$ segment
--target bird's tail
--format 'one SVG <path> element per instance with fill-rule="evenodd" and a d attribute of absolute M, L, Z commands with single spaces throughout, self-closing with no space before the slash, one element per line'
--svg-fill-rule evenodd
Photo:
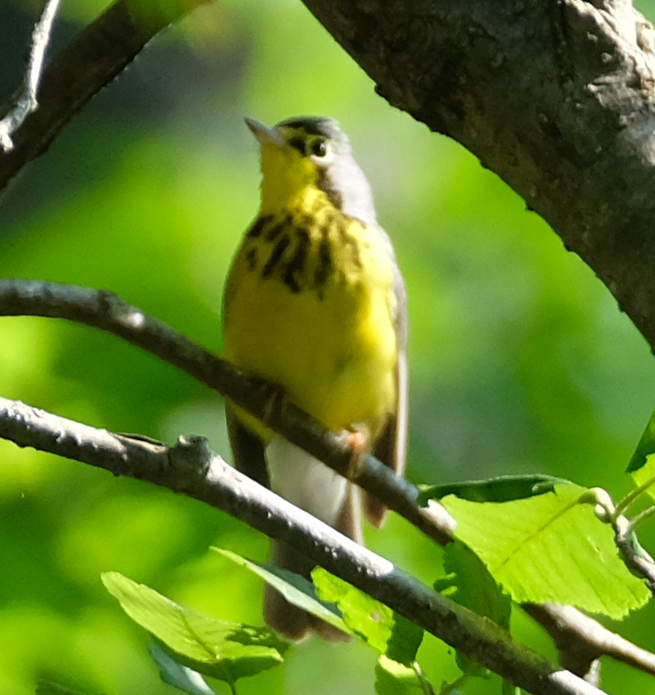
<path fill-rule="evenodd" d="M 296 641 L 304 639 L 312 632 L 329 641 L 348 641 L 351 637 L 333 626 L 290 603 L 277 591 L 267 584 L 264 591 L 264 614 L 266 621 L 270 626 L 290 639 Z M 316 563 L 282 541 L 274 541 L 272 548 L 271 562 L 277 566 L 303 576 L 309 580 Z M 350 484 L 335 528 L 357 542 L 361 542 L 361 525 L 359 507 L 358 490 Z"/>

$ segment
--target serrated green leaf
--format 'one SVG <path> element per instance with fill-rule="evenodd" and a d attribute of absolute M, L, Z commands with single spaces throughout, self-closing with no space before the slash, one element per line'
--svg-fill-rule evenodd
<path fill-rule="evenodd" d="M 215 547 L 211 549 L 262 578 L 284 596 L 291 603 L 309 612 L 341 630 L 347 633 L 349 631 L 334 604 L 320 599 L 312 582 L 299 575 L 267 563 L 260 563 L 246 559 L 230 551 Z"/>
<path fill-rule="evenodd" d="M 338 577 L 333 575 L 323 568 L 317 566 L 311 574 L 320 598 L 337 604 L 343 616 L 343 620 L 350 630 L 366 641 L 374 648 L 391 659 L 407 666 L 413 664 L 424 634 L 421 628 L 364 592 Z"/>
<path fill-rule="evenodd" d="M 424 507 L 430 499 L 441 499 L 449 495 L 454 495 L 462 499 L 480 502 L 503 502 L 531 497 L 553 491 L 557 484 L 569 482 L 564 479 L 546 475 L 517 475 L 515 476 L 502 476 L 486 480 L 467 481 L 442 485 L 420 486 L 419 504 Z"/>
<path fill-rule="evenodd" d="M 214 619 L 177 604 L 144 585 L 138 584 L 116 572 L 102 574 L 103 582 L 108 590 L 120 603 L 123 609 L 132 619 L 151 633 L 176 660 L 198 672 L 232 684 L 240 678 L 253 675 L 278 665 L 283 661 L 282 655 L 290 645 L 277 637 L 271 630 Z"/>
<path fill-rule="evenodd" d="M 183 665 L 176 661 L 158 645 L 154 644 L 149 647 L 149 651 L 159 670 L 162 681 L 168 684 L 192 695 L 216 695 L 215 691 L 207 685 L 201 674 L 188 667 Z"/>
<path fill-rule="evenodd" d="M 556 485 L 555 492 L 530 498 L 501 503 L 475 503 L 451 496 L 441 501 L 458 522 L 456 536 L 476 552 L 498 583 L 518 602 L 551 602 L 572 605 L 584 610 L 618 619 L 647 602 L 650 595 L 643 582 L 631 574 L 619 557 L 611 528 L 598 519 L 591 505 L 578 503 L 585 489 L 572 484 Z"/>
<path fill-rule="evenodd" d="M 413 668 L 407 666 L 394 661 L 382 655 L 376 664 L 375 671 L 376 678 L 375 683 L 375 690 L 378 695 L 425 695 L 426 692 L 432 692 L 431 688 L 426 689 L 426 681 L 419 676 Z"/>

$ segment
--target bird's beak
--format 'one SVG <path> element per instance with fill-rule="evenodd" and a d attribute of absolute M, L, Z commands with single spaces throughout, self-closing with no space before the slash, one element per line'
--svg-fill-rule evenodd
<path fill-rule="evenodd" d="M 267 144 L 276 146 L 279 148 L 285 147 L 286 143 L 283 137 L 275 127 L 269 128 L 259 121 L 250 117 L 246 117 L 245 120 L 246 124 L 257 139 L 261 146 L 267 145 Z"/>

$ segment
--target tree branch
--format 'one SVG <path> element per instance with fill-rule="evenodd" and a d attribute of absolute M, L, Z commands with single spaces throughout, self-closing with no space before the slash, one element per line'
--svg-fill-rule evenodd
<path fill-rule="evenodd" d="M 514 189 L 560 235 L 566 247 L 580 255 L 614 294 L 618 302 L 655 350 L 655 212 L 655 149 L 654 145 L 655 119 L 655 30 L 627 0 L 554 0 L 532 3 L 521 0 L 446 0 L 426 4 L 420 0 L 371 0 L 363 4 L 344 0 L 304 0 L 307 6 L 376 83 L 376 90 L 395 106 L 464 145 Z"/>
<path fill-rule="evenodd" d="M 44 73 L 39 98 L 39 108 L 27 116 L 22 126 L 13 135 L 13 150 L 0 154 L 0 191 L 24 165 L 44 152 L 70 119 L 98 92 L 124 69 L 157 33 L 208 0 L 176 0 L 164 3 L 131 3 L 128 8 L 128 0 L 119 0 L 112 5 L 63 50 L 56 55 Z M 9 113 L 12 104 L 0 109 L 0 113 Z M 135 13 L 141 7 L 140 15 Z"/>
<path fill-rule="evenodd" d="M 415 486 L 394 474 L 389 468 L 370 455 L 362 456 L 353 472 L 351 449 L 340 437 L 326 430 L 318 423 L 284 399 L 275 410 L 269 407 L 276 389 L 261 380 L 249 378 L 239 373 L 226 362 L 198 346 L 169 327 L 122 301 L 113 293 L 68 285 L 26 280 L 0 280 L 0 315 L 27 315 L 66 319 L 107 331 L 155 355 L 220 393 L 258 418 L 293 443 L 305 449 L 339 473 L 374 495 L 440 544 L 448 543 L 455 523 L 442 506 L 434 502 L 427 508 L 416 506 L 419 492 Z"/>
<path fill-rule="evenodd" d="M 52 31 L 54 20 L 58 11 L 60 0 L 47 0 L 43 13 L 33 32 L 28 68 L 25 75 L 23 91 L 17 96 L 15 105 L 0 122 L 0 147 L 6 152 L 13 149 L 12 134 L 21 126 L 27 115 L 38 108 L 37 94 L 46 53 Z"/>
<path fill-rule="evenodd" d="M 117 475 L 125 475 L 159 485 L 209 504 L 245 522 L 263 533 L 293 545 L 329 571 L 353 584 L 467 656 L 534 695 L 603 695 L 601 691 L 570 673 L 557 667 L 535 652 L 514 642 L 508 633 L 489 620 L 481 617 L 429 588 L 384 559 L 297 508 L 226 464 L 220 457 L 210 452 L 203 438 L 180 439 L 175 447 L 169 448 L 164 445 L 114 434 L 74 422 L 16 402 L 0 398 L 0 436 L 23 446 L 30 446 L 105 469 Z"/>
<path fill-rule="evenodd" d="M 282 402 L 279 413 L 270 411 L 270 391 L 265 383 L 242 376 L 226 363 L 167 326 L 122 301 L 113 293 L 68 285 L 26 280 L 0 280 L 0 315 L 29 315 L 65 319 L 104 330 L 150 352 L 233 400 L 257 417 L 267 417 L 269 425 L 344 475 L 351 469 L 351 452 L 341 441 L 288 403 Z M 22 446 L 30 446 L 104 468 L 118 474 L 146 480 L 211 504 L 204 491 L 194 492 L 187 487 L 186 478 L 175 468 L 169 470 L 165 446 L 108 433 L 37 411 L 21 404 L 5 405 L 4 422 L 0 422 L 0 435 Z M 440 516 L 443 508 L 439 506 L 428 511 L 416 507 L 417 489 L 407 482 L 396 477 L 373 457 L 366 456 L 354 480 L 401 514 L 425 533 L 439 542 L 447 541 L 455 523 L 447 516 Z M 526 608 L 551 634 L 559 647 L 561 634 L 574 635 L 609 633 L 600 624 L 578 612 L 558 614 L 557 632 L 548 616 L 540 619 L 546 608 Z M 585 648 L 583 637 L 578 637 L 576 653 L 593 654 L 594 659 L 607 652 L 598 653 L 598 639 Z M 586 672 L 572 668 L 582 662 L 570 660 L 564 664 L 580 676 Z M 632 644 L 632 653 L 650 654 Z M 238 517 L 236 510 L 219 505 L 226 512 Z M 55 442 L 51 442 L 53 430 L 58 433 Z M 598 626 L 595 633 L 590 632 L 592 624 Z M 610 650 L 614 650 L 614 643 L 608 641 Z"/>
<path fill-rule="evenodd" d="M 595 620 L 583 614 L 573 607 L 547 603 L 538 605 L 534 604 L 522 604 L 523 609 L 536 620 L 551 634 L 561 654 L 561 662 L 564 667 L 581 676 L 586 675 L 592 667 L 593 662 L 602 656 L 607 656 L 655 676 L 655 655 L 635 645 L 619 635 L 610 631 Z"/>

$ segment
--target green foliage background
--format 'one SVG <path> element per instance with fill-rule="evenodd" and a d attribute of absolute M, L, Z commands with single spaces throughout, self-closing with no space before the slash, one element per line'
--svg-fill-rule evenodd
<path fill-rule="evenodd" d="M 330 115 L 339 118 L 376 193 L 379 218 L 394 240 L 410 294 L 411 439 L 408 477 L 418 482 L 444 482 L 510 473 L 540 472 L 566 477 L 584 486 L 602 485 L 618 498 L 631 487 L 623 472 L 655 403 L 655 370 L 649 348 L 599 280 L 508 187 L 464 149 L 394 109 L 373 93 L 373 84 L 297 0 L 230 0 L 209 5 L 156 39 L 116 83 L 104 90 L 0 201 L 0 276 L 45 279 L 109 289 L 204 345 L 219 351 L 222 283 L 234 248 L 257 208 L 259 177 L 257 146 L 242 120 L 248 114 L 270 123 L 298 114 Z M 237 621 L 261 622 L 258 580 L 207 550 L 212 543 L 263 560 L 268 541 L 222 513 L 164 491 L 0 441 L 0 693 L 28 695 L 42 676 L 91 693 L 165 695 L 175 691 L 160 682 L 146 652 L 147 636 L 131 623 L 101 585 L 100 572 L 118 571 L 200 611 Z M 100 332 L 54 321 L 3 317 L 0 321 L 0 394 L 111 430 L 142 433 L 172 443 L 179 434 L 206 434 L 217 451 L 228 454 L 220 398 L 157 360 Z M 291 652 L 287 666 L 242 682 L 241 693 L 373 693 L 375 654 L 359 643 L 335 648 L 311 639 Z M 31 2 L 0 0 L 0 97 L 4 102 L 21 82 L 25 48 L 34 16 Z M 441 553 L 404 523 L 392 518 L 381 532 L 368 532 L 368 545 L 427 581 L 433 581 L 441 564 Z M 65 3 L 54 46 L 60 46 L 105 6 L 101 1 L 71 0 Z M 453 654 L 434 640 L 421 648 L 421 663 L 435 684 L 458 676 Z M 606 666 L 604 687 L 613 692 L 655 692 L 653 680 L 614 664 Z M 616 627 L 649 650 L 655 649 L 651 606 Z M 555 656 L 543 634 L 520 615 L 513 620 L 519 639 Z M 493 680 L 470 685 L 468 693 L 500 692 Z M 652 550 L 655 534 L 645 528 L 641 538 Z"/>

